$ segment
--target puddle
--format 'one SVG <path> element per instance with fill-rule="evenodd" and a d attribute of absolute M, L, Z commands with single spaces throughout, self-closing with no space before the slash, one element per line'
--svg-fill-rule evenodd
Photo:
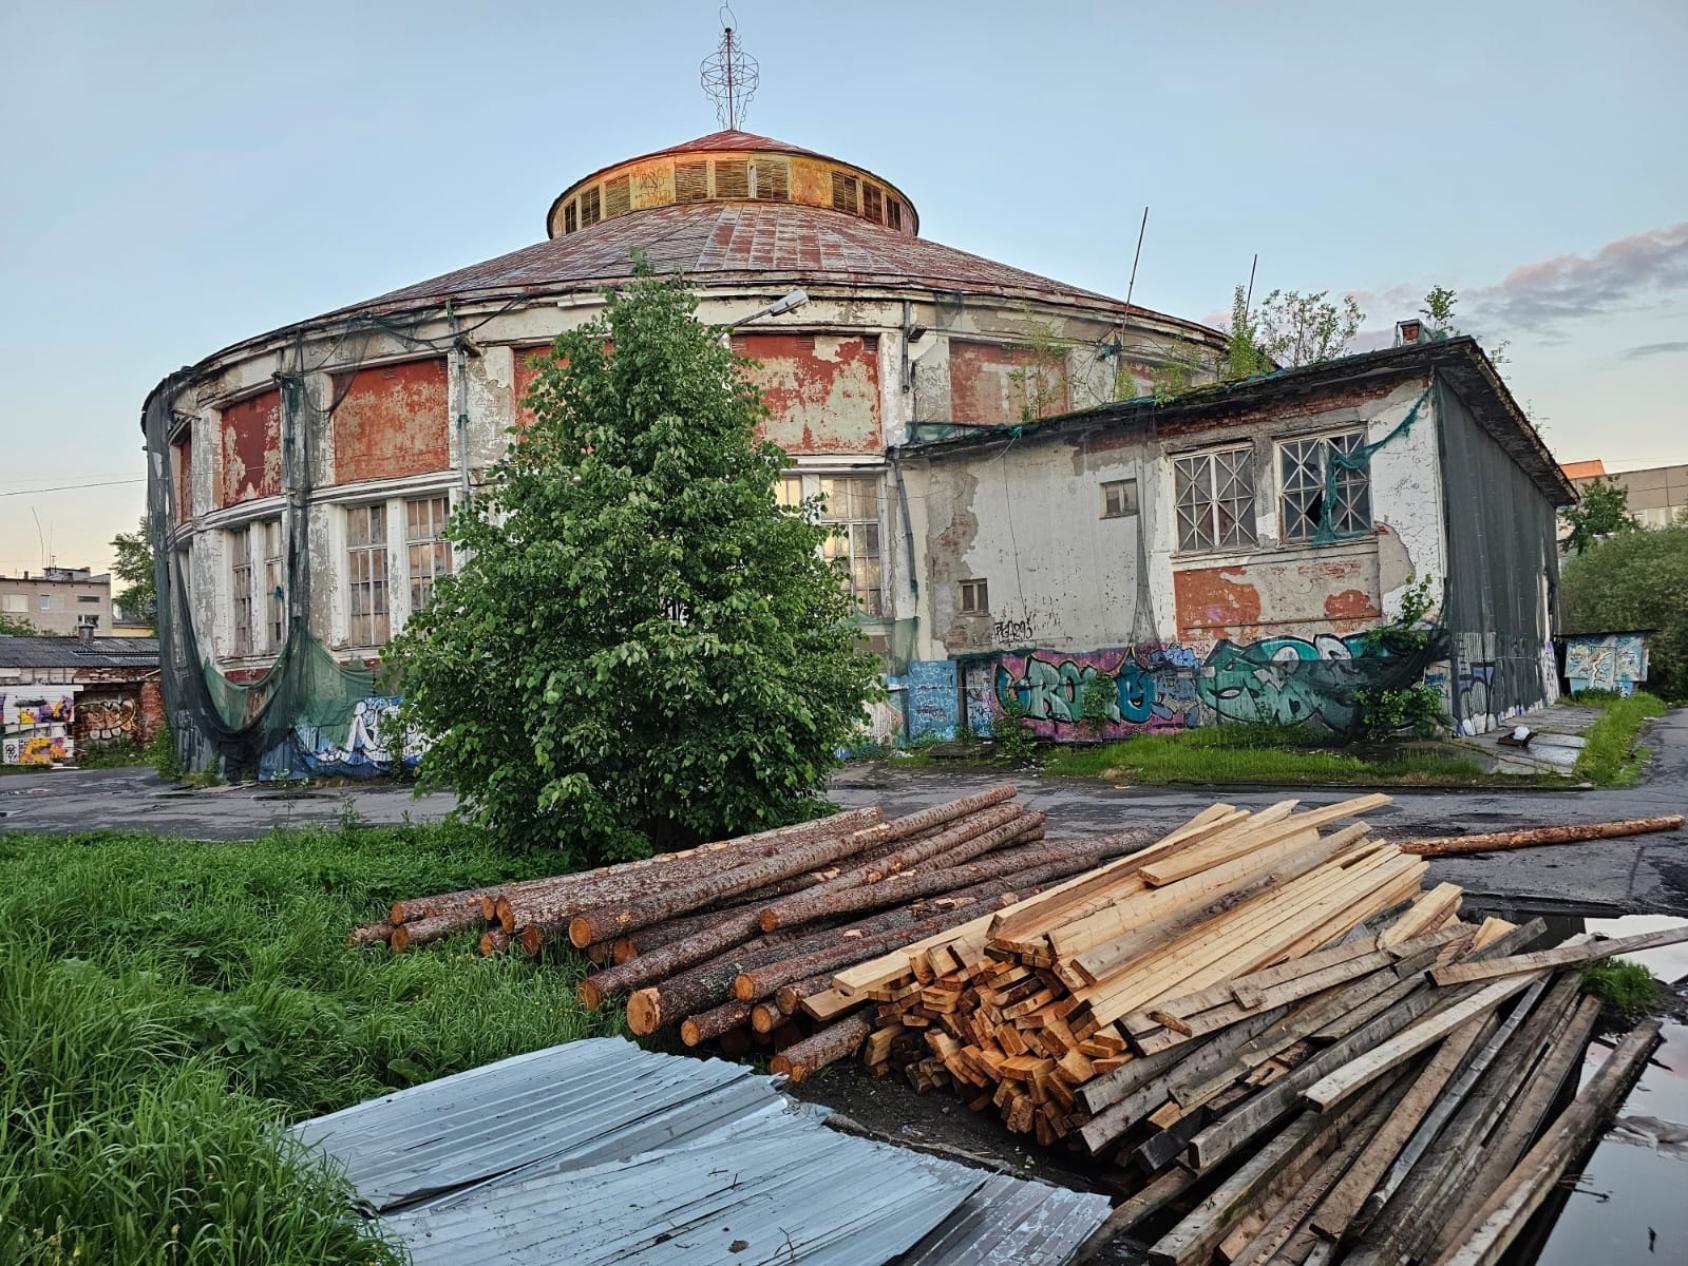
<path fill-rule="evenodd" d="M 1536 1261 L 1538 1266 L 1636 1266 L 1688 1262 L 1688 1142 L 1674 1141 L 1688 1132 L 1688 1025 L 1666 1024 L 1663 1043 L 1623 1105 L 1616 1127 L 1602 1139 L 1564 1204 Z M 1585 1081 L 1610 1052 L 1597 1044 L 1591 1046 L 1581 1075 Z"/>
<path fill-rule="evenodd" d="M 1569 1174 L 1506 1261 L 1540 1266 L 1660 1266 L 1688 1262 L 1688 1050 L 1688 1025 L 1667 1022 L 1661 1030 L 1662 1042 L 1580 1174 Z M 1688 918 L 1660 915 L 1597 916 L 1604 912 L 1535 906 L 1492 907 L 1485 903 L 1465 915 L 1494 914 L 1518 922 L 1541 916 L 1548 928 L 1540 949 L 1585 932 L 1615 939 L 1688 926 Z M 1646 966 L 1667 988 L 1688 975 L 1688 942 L 1621 956 Z M 1611 1049 L 1604 1038 L 1591 1043 L 1579 1077 L 1583 1083 L 1603 1064 Z"/>

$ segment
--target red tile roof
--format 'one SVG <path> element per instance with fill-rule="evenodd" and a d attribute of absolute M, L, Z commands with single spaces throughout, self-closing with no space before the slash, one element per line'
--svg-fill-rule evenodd
<path fill-rule="evenodd" d="M 1575 480 L 1602 476 L 1606 473 L 1602 459 L 1596 459 L 1589 461 L 1574 462 L 1561 464 L 1561 470 L 1568 479 Z"/>

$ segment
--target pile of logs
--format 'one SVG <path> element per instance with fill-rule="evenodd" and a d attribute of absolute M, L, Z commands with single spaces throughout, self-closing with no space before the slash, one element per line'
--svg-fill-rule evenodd
<path fill-rule="evenodd" d="M 1421 888 L 1427 863 L 1356 825 L 1327 829 L 1387 802 L 1374 795 L 1302 813 L 1289 801 L 1254 814 L 1217 804 L 1141 852 L 842 972 L 800 1005 L 828 1027 L 776 1055 L 774 1067 L 796 1078 L 858 1046 L 870 1068 L 903 1071 L 918 1089 L 948 1085 L 1016 1130 L 1103 1158 L 1132 1195 L 1107 1224 L 1111 1236 L 1157 1215 L 1174 1222 L 1151 1248 L 1150 1261 L 1239 1263 L 1491 1261 L 1508 1244 L 1647 1056 L 1657 1026 L 1637 1030 L 1571 1110 L 1550 1121 L 1550 1110 L 1580 1064 L 1601 1006 L 1581 995 L 1578 965 L 1688 937 L 1682 930 L 1525 953 L 1544 926 L 1460 921 L 1461 890 L 1450 884 Z"/>
<path fill-rule="evenodd" d="M 399 950 L 478 928 L 483 954 L 571 944 L 594 964 L 578 990 L 587 1007 L 622 1005 L 635 1035 L 674 1028 L 687 1045 L 713 1044 L 729 1056 L 767 1047 L 773 1070 L 798 1082 L 828 1064 L 858 1056 L 877 1074 L 901 1073 L 920 1091 L 948 1087 L 1016 1131 L 1096 1157 L 1128 1195 L 1100 1234 L 1164 1226 L 1150 1258 L 1160 1263 L 1490 1263 L 1511 1243 L 1544 1194 L 1601 1125 L 1652 1046 L 1657 1027 L 1632 1033 L 1568 1109 L 1555 1113 L 1581 1064 L 1600 1005 L 1581 995 L 1578 967 L 1591 960 L 1688 937 L 1683 931 L 1529 952 L 1543 925 L 1461 921 L 1457 885 L 1423 886 L 1431 855 L 1602 837 L 1680 826 L 1680 819 L 1426 841 L 1381 842 L 1359 818 L 1389 801 L 1377 794 L 1309 810 L 1289 800 L 1255 813 L 1217 803 L 1169 833 L 1131 832 L 1074 840 L 1045 839 L 1045 820 L 1006 785 L 891 820 L 872 808 L 599 870 L 395 903 L 389 919 L 353 933 Z"/>

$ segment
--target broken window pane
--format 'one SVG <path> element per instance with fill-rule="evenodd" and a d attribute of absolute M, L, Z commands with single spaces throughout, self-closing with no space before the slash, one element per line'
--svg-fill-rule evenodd
<path fill-rule="evenodd" d="M 1369 468 L 1363 463 L 1356 468 L 1332 462 L 1333 455 L 1355 455 L 1364 449 L 1364 432 L 1357 430 L 1332 436 L 1285 442 L 1279 446 L 1281 515 L 1283 540 L 1314 540 L 1327 528 L 1332 534 L 1347 535 L 1370 529 Z"/>

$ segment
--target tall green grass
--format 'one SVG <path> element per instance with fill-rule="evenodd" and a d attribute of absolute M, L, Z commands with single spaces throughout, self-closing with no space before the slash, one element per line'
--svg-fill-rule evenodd
<path fill-rule="evenodd" d="M 1412 750 L 1376 757 L 1338 749 L 1329 735 L 1277 727 L 1215 726 L 1165 734 L 1143 735 L 1101 746 L 1060 748 L 1049 754 L 1043 766 L 1046 773 L 1074 776 L 1118 775 L 1140 783 L 1203 782 L 1207 783 L 1468 785 L 1485 779 L 1478 761 L 1468 755 Z"/>
<path fill-rule="evenodd" d="M 1636 741 L 1646 720 L 1663 714 L 1669 709 L 1661 699 L 1642 690 L 1626 697 L 1603 692 L 1588 691 L 1575 695 L 1572 701 L 1578 704 L 1594 704 L 1600 708 L 1600 714 L 1585 735 L 1585 746 L 1579 754 L 1574 769 L 1574 775 L 1601 786 L 1621 786 L 1633 783 L 1639 776 L 1647 755 L 1646 749 L 1637 747 Z"/>
<path fill-rule="evenodd" d="M 520 1052 L 610 1030 L 615 1021 L 583 1012 L 574 996 L 579 960 L 544 964 L 477 957 L 467 935 L 428 950 L 395 957 L 345 946 L 346 932 L 399 897 L 466 887 L 534 873 L 539 861 L 512 862 L 462 832 L 439 828 L 284 832 L 250 844 L 201 844 L 147 837 L 0 838 L 0 1262 L 192 1264 L 387 1263 L 400 1257 L 347 1211 L 347 1190 L 322 1165 L 282 1141 L 279 1126 L 390 1090 Z"/>

